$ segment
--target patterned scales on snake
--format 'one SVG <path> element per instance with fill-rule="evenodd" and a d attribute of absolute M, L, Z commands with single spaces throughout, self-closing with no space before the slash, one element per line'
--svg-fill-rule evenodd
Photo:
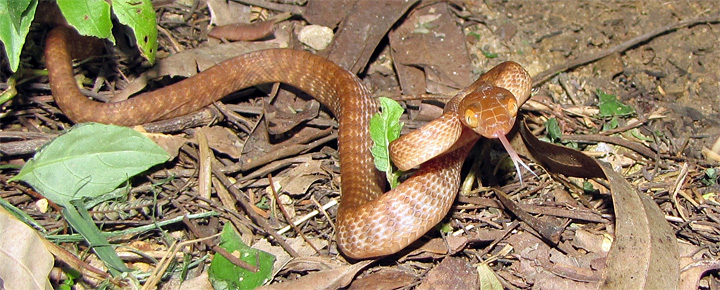
<path fill-rule="evenodd" d="M 391 145 L 394 159 L 400 169 L 408 169 L 420 164 L 417 172 L 397 188 L 383 193 L 383 178 L 375 168 L 370 152 L 371 142 L 368 127 L 369 119 L 378 109 L 375 101 L 356 76 L 324 58 L 302 51 L 283 49 L 257 51 L 233 58 L 178 83 L 116 103 L 103 103 L 91 100 L 81 94 L 73 77 L 72 58 L 81 56 L 86 46 L 73 29 L 59 25 L 49 33 L 46 42 L 45 54 L 52 91 L 56 102 L 66 116 L 74 122 L 97 122 L 121 125 L 134 125 L 183 115 L 204 107 L 234 91 L 260 84 L 279 82 L 289 84 L 310 94 L 330 109 L 339 121 L 339 150 L 341 162 L 342 196 L 337 218 L 337 241 L 342 252 L 350 258 L 361 259 L 383 256 L 398 252 L 427 232 L 445 216 L 453 202 L 460 183 L 460 169 L 469 150 L 480 136 L 503 139 L 512 126 L 519 106 L 528 98 L 530 91 L 530 77 L 524 69 L 514 62 L 506 62 L 492 69 L 450 101 L 441 117 L 422 128 L 401 138 Z"/>

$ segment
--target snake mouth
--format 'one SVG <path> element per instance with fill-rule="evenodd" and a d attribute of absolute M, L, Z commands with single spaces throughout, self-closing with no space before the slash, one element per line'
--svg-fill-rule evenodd
<path fill-rule="evenodd" d="M 537 174 L 520 158 L 515 149 L 514 149 L 505 135 L 501 135 L 496 138 L 499 140 L 510 157 L 515 167 L 519 181 L 522 187 L 523 185 L 523 179 L 520 168 L 521 166 L 531 173 L 537 178 L 539 178 Z"/>

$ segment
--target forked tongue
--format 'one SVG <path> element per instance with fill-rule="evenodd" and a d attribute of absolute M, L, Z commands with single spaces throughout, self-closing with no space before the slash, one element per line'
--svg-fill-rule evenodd
<path fill-rule="evenodd" d="M 525 168 L 536 177 L 539 178 L 519 156 L 509 142 L 506 136 L 498 133 L 498 138 L 509 155 L 516 169 L 517 175 L 519 179 L 522 187 L 524 186 L 520 166 Z"/>

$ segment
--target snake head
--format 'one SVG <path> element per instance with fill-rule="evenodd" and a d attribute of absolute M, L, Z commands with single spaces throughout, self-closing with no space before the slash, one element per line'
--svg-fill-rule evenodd
<path fill-rule="evenodd" d="M 505 135 L 510 132 L 514 125 L 518 110 L 518 105 L 517 101 L 512 93 L 506 89 L 488 83 L 480 86 L 464 98 L 460 103 L 458 107 L 458 112 L 460 112 L 462 122 L 477 133 L 487 138 L 497 138 Z"/>

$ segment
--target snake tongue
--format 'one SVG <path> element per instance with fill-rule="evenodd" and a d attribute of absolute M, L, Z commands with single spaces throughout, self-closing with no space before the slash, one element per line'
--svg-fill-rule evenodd
<path fill-rule="evenodd" d="M 520 181 L 521 186 L 523 186 L 523 180 L 520 167 L 521 166 L 525 168 L 536 177 L 539 178 L 519 156 L 512 146 L 509 142 L 506 136 L 499 133 L 497 137 L 509 155 L 516 169 L 517 175 Z"/>

